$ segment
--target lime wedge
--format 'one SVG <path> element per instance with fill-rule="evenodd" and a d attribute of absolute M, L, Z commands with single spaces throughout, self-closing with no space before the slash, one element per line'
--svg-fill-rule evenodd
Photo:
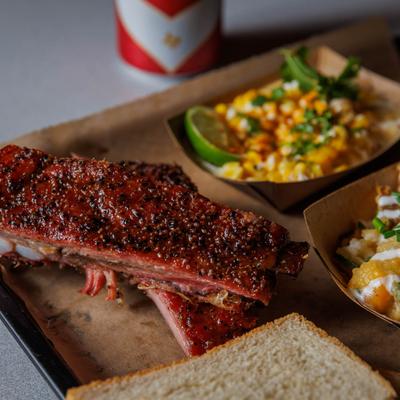
<path fill-rule="evenodd" d="M 185 114 L 185 126 L 188 137 L 192 145 L 201 158 L 210 163 L 215 165 L 220 166 L 227 162 L 239 160 L 241 155 L 234 153 L 240 150 L 240 143 L 236 136 L 232 133 L 216 112 L 211 108 L 203 106 L 196 106 L 187 110 Z"/>

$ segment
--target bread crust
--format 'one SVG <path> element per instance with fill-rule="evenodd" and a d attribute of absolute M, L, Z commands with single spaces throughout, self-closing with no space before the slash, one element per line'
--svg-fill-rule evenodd
<path fill-rule="evenodd" d="M 397 395 L 391 384 L 385 379 L 367 363 L 358 356 L 338 339 L 329 335 L 326 331 L 318 327 L 312 322 L 308 320 L 303 316 L 297 313 L 291 313 L 254 329 L 237 338 L 231 340 L 210 350 L 203 355 L 191 357 L 189 359 L 206 358 L 223 348 L 229 348 L 233 346 L 244 339 L 260 332 L 264 332 L 278 327 L 288 321 L 297 321 L 305 325 L 312 332 L 316 334 L 321 338 L 336 346 L 340 351 L 362 366 L 366 367 L 388 391 L 393 399 Z M 80 394 L 82 394 L 93 389 L 114 384 L 121 384 L 127 381 L 131 381 L 136 377 L 144 376 L 163 369 L 167 371 L 187 362 L 189 358 L 184 358 L 166 365 L 162 365 L 127 374 L 123 376 L 119 376 L 102 380 L 97 380 L 85 385 L 78 387 L 69 389 L 67 393 L 66 400 L 81 400 Z"/>

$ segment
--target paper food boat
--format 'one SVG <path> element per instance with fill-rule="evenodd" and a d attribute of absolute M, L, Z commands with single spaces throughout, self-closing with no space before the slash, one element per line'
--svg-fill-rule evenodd
<path fill-rule="evenodd" d="M 347 287 L 348 282 L 351 276 L 351 271 L 345 269 L 335 257 L 335 253 L 342 236 L 352 232 L 355 228 L 357 221 L 364 220 L 370 220 L 376 215 L 376 186 L 381 185 L 387 185 L 395 189 L 398 184 L 398 168 L 400 164 L 396 163 L 352 183 L 336 191 L 313 204 L 304 211 L 304 215 L 311 242 L 318 255 L 337 285 L 349 298 L 371 313 L 386 321 L 394 324 L 400 327 L 400 322 L 377 312 L 357 300 Z"/>
<path fill-rule="evenodd" d="M 385 138 L 379 150 L 367 160 L 344 171 L 313 179 L 297 182 L 279 183 L 268 181 L 261 181 L 251 182 L 226 179 L 215 175 L 217 178 L 243 189 L 249 188 L 268 200 L 279 210 L 284 210 L 335 182 L 336 181 L 375 159 L 384 153 L 400 140 L 400 128 L 395 131 L 383 132 Z M 372 90 L 381 98 L 390 105 L 391 109 L 400 109 L 400 84 L 362 68 L 356 81 L 360 86 Z M 206 172 L 213 174 L 212 169 L 197 155 L 187 137 L 184 125 L 184 112 L 165 120 L 167 129 L 176 143 L 183 151 L 189 159 Z M 326 47 L 317 47 L 312 50 L 310 56 L 310 63 L 318 69 L 322 74 L 337 76 L 346 64 L 346 58 Z M 278 72 L 265 76 L 263 80 L 254 80 L 253 84 L 244 86 L 239 78 L 235 84 L 236 88 L 229 93 L 221 93 L 218 97 L 207 100 L 204 104 L 213 105 L 221 101 L 229 101 L 236 95 L 251 87 L 260 87 L 276 81 L 279 77 Z M 250 69 L 247 74 L 253 74 Z M 250 81 L 247 75 L 246 82 Z"/>

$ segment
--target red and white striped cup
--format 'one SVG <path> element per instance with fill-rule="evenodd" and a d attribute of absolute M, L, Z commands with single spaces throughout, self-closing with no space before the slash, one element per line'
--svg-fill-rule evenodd
<path fill-rule="evenodd" d="M 139 69 L 153 73 L 164 75 L 181 75 L 194 73 L 209 68 L 215 61 L 218 55 L 221 36 L 220 29 L 220 22 L 221 0 L 115 0 L 118 48 L 121 56 L 126 63 Z"/>

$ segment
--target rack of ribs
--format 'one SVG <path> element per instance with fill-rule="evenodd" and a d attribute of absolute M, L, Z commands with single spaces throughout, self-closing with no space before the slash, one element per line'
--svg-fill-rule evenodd
<path fill-rule="evenodd" d="M 116 275 L 121 275 L 160 300 L 157 305 L 172 311 L 169 300 L 180 298 L 184 301 L 205 303 L 195 309 L 213 310 L 208 303 L 224 309 L 226 313 L 242 313 L 254 300 L 267 304 L 271 297 L 276 277 L 279 272 L 295 275 L 301 270 L 308 251 L 308 244 L 290 241 L 286 229 L 252 213 L 233 209 L 216 204 L 197 193 L 196 188 L 178 167 L 163 166 L 158 167 L 142 163 L 111 163 L 104 161 L 70 158 L 58 158 L 37 150 L 9 145 L 0 150 L 0 251 L 4 256 L 15 257 L 30 263 L 56 262 L 86 271 L 87 280 L 83 292 L 94 296 L 106 283 L 110 300 L 117 297 Z"/>

